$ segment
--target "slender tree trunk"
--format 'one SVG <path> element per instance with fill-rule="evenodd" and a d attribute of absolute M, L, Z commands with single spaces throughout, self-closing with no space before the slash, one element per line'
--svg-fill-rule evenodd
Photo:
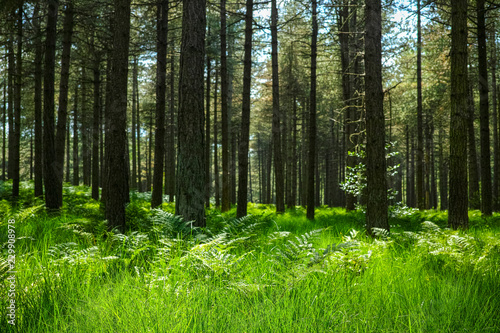
<path fill-rule="evenodd" d="M 382 50 L 381 44 L 382 22 L 382 8 L 380 0 L 365 0 L 365 72 L 366 128 L 366 168 L 367 186 L 366 190 L 367 196 L 366 223 L 367 232 L 373 235 L 373 228 L 382 228 L 389 231 L 388 214 L 385 149 L 385 131 L 383 105 L 382 72 L 382 64 L 381 60 Z"/>
<path fill-rule="evenodd" d="M 491 169 L 490 136 L 489 121 L 488 72 L 486 39 L 485 16 L 486 12 L 485 5 L 485 0 L 477 0 L 478 30 L 478 60 L 480 100 L 480 135 L 481 157 L 481 208 L 483 215 L 488 216 L 492 215 L 492 192 Z"/>
<path fill-rule="evenodd" d="M 106 215 L 109 229 L 118 228 L 123 232 L 126 226 L 125 215 L 125 206 L 129 199 L 129 193 L 126 152 L 126 122 L 127 100 L 128 61 L 129 51 L 130 23 L 130 0 L 114 0 L 114 36 L 112 66 L 111 107 L 106 115 L 109 123 L 109 130 L 106 136 L 106 169 L 107 173 L 106 182 L 106 190 L 108 194 L 106 198 Z"/>
<path fill-rule="evenodd" d="M 281 132 L 280 128 L 281 124 L 280 98 L 279 85 L 278 50 L 277 24 L 278 18 L 278 14 L 276 0 L 272 0 L 271 23 L 271 27 L 272 49 L 271 53 L 272 69 L 272 99 L 273 103 L 272 130 L 273 151 L 276 193 L 276 213 L 284 213 L 285 209 L 284 200 L 284 181 L 283 168 L 282 153 Z"/>
<path fill-rule="evenodd" d="M 192 0 L 184 2 L 183 9 L 181 55 L 180 66 L 180 77 L 178 125 L 178 148 L 176 214 L 183 216 L 186 221 L 193 221 L 196 226 L 202 227 L 206 226 L 204 205 L 205 201 L 205 179 L 204 130 L 204 70 L 205 48 L 206 10 L 206 0 Z"/>
<path fill-rule="evenodd" d="M 449 181 L 450 185 L 449 202 L 449 225 L 455 229 L 460 228 L 468 228 L 468 211 L 467 182 L 467 138 L 466 134 L 467 130 L 467 120 L 468 116 L 467 107 L 467 26 L 467 0 L 454 0 L 451 4 L 451 14 L 452 28 L 451 35 L 452 39 L 451 54 L 451 109 L 450 132 L 450 160 Z"/>
<path fill-rule="evenodd" d="M 23 45 L 23 5 L 22 2 L 18 10 L 17 21 L 17 42 L 16 65 L 15 90 L 14 101 L 14 129 L 13 162 L 13 183 L 12 194 L 15 199 L 19 196 L 20 170 L 20 146 L 21 130 L 20 126 L 21 122 L 21 102 L 23 70 L 22 56 L 23 50 L 22 51 Z"/>
<path fill-rule="evenodd" d="M 229 128 L 228 105 L 228 84 L 227 61 L 227 44 L 226 37 L 227 33 L 226 18 L 226 0 L 220 0 L 221 10 L 220 16 L 221 20 L 221 30 L 220 34 L 221 44 L 221 68 L 220 72 L 221 78 L 221 102 L 222 134 L 222 204 L 221 209 L 223 213 L 230 209 L 229 166 Z"/>
<path fill-rule="evenodd" d="M 34 22 L 35 34 L 35 58 L 34 62 L 35 66 L 35 76 L 34 80 L 35 90 L 35 101 L 34 105 L 35 127 L 34 131 L 35 139 L 35 144 L 34 176 L 35 180 L 34 189 L 34 197 L 43 197 L 43 172 L 42 147 L 43 143 L 42 132 L 42 80 L 43 76 L 42 69 L 43 54 L 42 35 L 40 24 L 41 19 L 38 18 L 39 10 L 39 5 L 37 4 L 35 8 Z M 3 163 L 5 163 L 5 151 L 3 153 Z M 5 132 L 5 116 L 4 118 L 4 134 Z M 5 148 L 5 140 L 3 147 Z"/>
<path fill-rule="evenodd" d="M 311 79 L 309 121 L 309 133 L 308 172 L 307 195 L 307 217 L 309 220 L 313 220 L 315 216 L 315 198 L 314 191 L 316 152 L 316 88 L 317 84 L 316 80 L 317 58 L 317 37 L 318 33 L 317 12 L 317 0 L 312 0 L 312 30 L 311 53 Z"/>
<path fill-rule="evenodd" d="M 163 192 L 164 153 L 165 149 L 165 123 L 166 101 L 166 64 L 168 33 L 168 0 L 163 0 L 157 4 L 157 70 L 156 105 L 155 159 L 154 164 L 153 188 L 151 206 L 153 208 L 160 206 L 162 202 Z"/>
<path fill-rule="evenodd" d="M 78 84 L 76 84 L 75 87 L 74 103 L 73 122 L 73 185 L 78 187 L 79 183 L 79 156 L 78 149 L 79 151 L 78 136 L 78 102 L 79 94 Z M 35 154 L 36 156 L 36 151 Z"/>
<path fill-rule="evenodd" d="M 468 82 L 468 93 L 467 97 L 468 109 L 467 128 L 468 134 L 468 164 L 469 186 L 468 188 L 469 204 L 470 209 L 480 209 L 480 191 L 479 182 L 480 176 L 479 167 L 477 159 L 476 140 L 474 124 L 475 116 L 475 109 L 473 92 L 473 88 L 471 84 L 472 80 Z"/>
<path fill-rule="evenodd" d="M 100 52 L 95 49 L 95 44 L 92 45 L 94 56 L 93 76 L 94 90 L 93 122 L 92 131 L 92 199 L 99 200 L 99 140 L 100 120 L 99 122 L 101 104 L 100 106 L 100 65 L 101 59 Z"/>
<path fill-rule="evenodd" d="M 444 147 L 443 139 L 444 141 L 445 132 L 442 126 L 439 130 L 439 178 L 440 200 L 440 210 L 447 210 L 448 208 L 448 163 L 447 163 L 444 151 Z"/>
<path fill-rule="evenodd" d="M 55 51 L 57 20 L 57 13 L 58 1 L 54 0 L 48 0 L 48 15 L 46 29 L 44 79 L 44 107 L 43 111 L 44 125 L 44 134 L 43 138 L 44 144 L 43 154 L 44 164 L 44 173 L 45 197 L 46 207 L 50 210 L 55 209 L 59 209 L 62 198 L 60 197 L 61 193 L 58 189 L 59 185 L 59 175 L 56 164 L 56 156 L 55 137 L 54 132 L 55 128 L 54 111 L 55 111 L 54 100 L 55 68 Z"/>
<path fill-rule="evenodd" d="M 13 44 L 12 39 L 15 37 L 11 36 L 13 37 L 7 43 L 8 52 L 7 56 L 8 60 L 8 157 L 7 176 L 8 180 L 13 178 L 14 156 L 15 149 L 14 148 L 15 142 L 14 119 L 14 83 L 16 67 L 15 62 L 15 57 L 13 48 Z"/>
<path fill-rule="evenodd" d="M 6 180 L 5 170 L 6 172 L 6 125 L 7 117 L 6 119 L 7 113 L 7 98 L 6 94 L 7 88 L 7 83 L 8 82 L 4 81 L 3 92 L 3 102 L 2 125 L 2 177 L 2 181 Z M 37 82 L 41 80 L 40 79 L 36 77 L 35 78 L 36 83 Z M 35 111 L 37 107 L 37 106 L 36 102 L 35 105 Z M 41 110 L 37 110 L 40 112 L 41 114 Z M 40 90 L 38 93 L 41 94 Z M 41 103 L 39 105 L 41 108 Z M 41 124 L 41 119 L 40 121 L 40 126 Z M 41 99 L 41 96 L 38 97 Z M 41 90 L 41 85 L 40 88 Z"/>
<path fill-rule="evenodd" d="M 238 177 L 239 181 L 238 188 L 237 217 L 239 218 L 247 215 L 248 187 L 249 157 L 248 159 L 249 149 L 250 115 L 251 101 L 251 73 L 252 59 L 251 55 L 252 51 L 252 32 L 253 10 L 253 0 L 246 0 L 245 32 L 244 57 L 243 91 L 242 102 L 241 136 L 240 139 L 238 160 L 239 164 L 238 169 Z"/>
<path fill-rule="evenodd" d="M 206 99 L 205 122 L 205 141 L 206 143 L 205 148 L 206 170 L 205 175 L 207 183 L 206 182 L 205 205 L 208 208 L 210 208 L 211 178 L 211 142 L 210 138 L 211 124 L 210 120 L 211 84 L 211 59 L 207 54 L 206 63 L 207 78 L 206 81 Z M 208 35 L 210 35 L 210 29 L 208 29 Z"/>
<path fill-rule="evenodd" d="M 417 0 L 417 74 L 417 141 L 416 164 L 416 187 L 417 207 L 421 210 L 425 208 L 425 197 L 424 174 L 424 148 L 423 125 L 422 95 L 422 44 L 421 21 L 421 7 L 420 0 Z"/>
<path fill-rule="evenodd" d="M 71 156 L 70 149 L 70 138 L 71 140 L 70 133 L 70 122 L 67 122 L 66 135 L 66 165 L 65 178 L 65 182 L 69 183 L 70 181 Z"/>
<path fill-rule="evenodd" d="M 493 210 L 498 211 L 500 210 L 499 192 L 500 170 L 500 150 L 498 132 L 498 116 L 497 111 L 498 107 L 497 94 L 497 84 L 496 71 L 497 61 L 496 38 L 495 25 L 493 21 L 493 27 L 491 33 L 491 69 L 492 85 L 491 89 L 492 93 L 492 98 L 493 110 L 492 115 L 493 137 L 493 158 L 494 162 L 493 173 L 493 187 L 492 191 L 493 201 Z"/>
<path fill-rule="evenodd" d="M 136 109 L 137 82 L 138 71 L 137 66 L 137 58 L 134 54 L 133 64 L 132 75 L 133 84 L 132 82 L 132 97 L 131 124 L 132 138 L 131 137 L 132 144 L 132 170 L 131 185 L 131 189 L 135 190 L 138 188 L 137 183 L 137 155 L 136 140 L 137 136 L 136 129 L 136 120 L 137 122 L 136 114 L 137 110 Z"/>
<path fill-rule="evenodd" d="M 169 201 L 172 202 L 174 201 L 175 191 L 175 170 L 176 164 L 175 141 L 175 122 L 174 93 L 175 63 L 175 59 L 172 52 L 170 65 L 171 65 L 170 72 L 170 98 L 169 111 L 170 115 L 169 124 L 169 130 L 167 134 L 168 140 L 168 145 L 167 149 L 168 153 L 167 170 L 166 177 L 168 180 L 166 190 L 169 197 Z M 172 51 L 174 50 L 174 44 L 172 41 Z"/>
<path fill-rule="evenodd" d="M 219 208 L 220 206 L 220 185 L 219 176 L 218 153 L 218 129 L 217 106 L 217 99 L 218 93 L 217 95 L 218 83 L 219 71 L 217 67 L 217 61 L 216 64 L 216 72 L 215 74 L 216 78 L 214 90 L 214 174 L 215 184 L 214 182 L 215 190 L 215 197 L 216 207 Z"/>

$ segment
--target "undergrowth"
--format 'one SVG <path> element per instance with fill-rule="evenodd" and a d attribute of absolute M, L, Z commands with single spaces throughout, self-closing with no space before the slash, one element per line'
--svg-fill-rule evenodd
<path fill-rule="evenodd" d="M 437 211 L 420 212 L 401 206 L 391 209 L 391 233 L 378 229 L 376 239 L 368 238 L 364 231 L 364 215 L 362 211 L 346 213 L 344 209 L 322 207 L 317 209 L 315 221 L 307 221 L 303 207 L 297 207 L 277 216 L 272 205 L 248 204 L 249 216 L 237 219 L 234 208 L 225 214 L 214 208 L 207 211 L 207 228 L 198 228 L 175 214 L 173 203 L 164 203 L 160 209 L 150 210 L 148 194 L 132 193 L 127 212 L 129 230 L 124 234 L 108 230 L 100 204 L 91 199 L 88 188 L 65 186 L 64 207 L 59 215 L 47 214 L 41 201 L 31 199 L 30 184 L 25 184 L 19 200 L 14 204 L 6 194 L 9 184 L 0 185 L 0 241 L 2 255 L 0 261 L 0 332 L 331 332 L 500 332 L 500 321 L 497 312 L 500 307 L 500 262 L 499 215 L 485 219 L 476 211 L 470 211 L 471 228 L 468 232 L 447 230 L 446 213 Z M 7 224 L 9 219 L 16 219 L 16 327 L 7 323 L 8 266 L 7 261 Z"/>

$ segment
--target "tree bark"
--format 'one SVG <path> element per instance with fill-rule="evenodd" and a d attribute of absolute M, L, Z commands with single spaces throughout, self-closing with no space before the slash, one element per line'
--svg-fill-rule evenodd
<path fill-rule="evenodd" d="M 54 110 L 55 112 L 54 99 L 55 71 L 55 56 L 58 0 L 48 0 L 48 13 L 46 29 L 44 79 L 44 103 L 43 107 L 44 129 L 43 135 L 44 147 L 43 151 L 44 167 L 45 201 L 47 210 L 60 209 L 60 204 L 62 200 L 61 193 L 58 189 L 59 187 L 59 175 L 56 163 L 56 153 L 54 129 L 55 129 Z"/>
<path fill-rule="evenodd" d="M 226 18 L 226 0 L 220 0 L 221 10 L 220 16 L 221 22 L 221 29 L 220 33 L 221 45 L 221 67 L 220 71 L 221 79 L 221 106 L 222 148 L 222 202 L 221 211 L 226 213 L 230 208 L 229 157 L 229 127 L 228 104 L 228 83 L 227 60 L 227 44 L 226 37 L 227 33 Z"/>
<path fill-rule="evenodd" d="M 178 148 L 176 214 L 183 216 L 186 221 L 194 221 L 195 226 L 202 227 L 206 226 L 204 204 L 205 200 L 205 182 L 204 127 L 204 69 L 205 47 L 206 11 L 206 0 L 191 0 L 184 2 L 183 9 L 180 73 L 178 128 Z"/>
<path fill-rule="evenodd" d="M 130 0 L 114 0 L 114 7 L 115 14 L 114 19 L 114 37 L 111 79 L 112 83 L 111 90 L 111 103 L 109 111 L 106 115 L 109 123 L 109 128 L 106 138 L 106 164 L 107 178 L 106 217 L 109 229 L 118 228 L 123 232 L 126 226 L 125 215 L 125 206 L 129 199 L 129 193 L 126 152 L 126 141 L 127 84 L 128 78 L 128 63 L 130 28 Z"/>
<path fill-rule="evenodd" d="M 100 113 L 100 107 L 101 109 L 100 100 L 100 66 L 101 56 L 98 50 L 95 49 L 95 46 L 93 42 L 92 46 L 93 50 L 94 62 L 93 68 L 94 98 L 93 115 L 92 138 L 92 198 L 95 200 L 99 200 L 99 183 L 100 179 L 99 174 L 99 151 Z"/>
<path fill-rule="evenodd" d="M 155 208 L 161 205 L 163 196 L 163 182 L 164 162 L 165 140 L 165 123 L 166 101 L 166 64 L 168 33 L 168 0 L 163 0 L 157 4 L 157 70 L 156 105 L 155 159 L 154 164 L 153 187 L 151 207 Z"/>
<path fill-rule="evenodd" d="M 451 52 L 451 108 L 450 131 L 450 159 L 449 182 L 450 189 L 449 196 L 449 206 L 448 223 L 453 229 L 462 228 L 468 228 L 468 211 L 467 182 L 467 119 L 468 115 L 467 108 L 467 31 L 467 0 L 456 0 L 451 3 L 451 14 L 452 28 L 451 35 L 452 39 Z"/>
<path fill-rule="evenodd" d="M 314 183 L 315 179 L 316 149 L 316 88 L 317 84 L 316 80 L 317 58 L 317 37 L 318 33 L 317 12 L 317 0 L 312 0 L 312 29 L 311 52 L 311 80 L 309 114 L 308 124 L 309 132 L 308 130 L 309 138 L 308 164 L 307 191 L 307 219 L 313 220 L 315 216 L 315 197 L 314 192 L 315 188 Z"/>
<path fill-rule="evenodd" d="M 35 31 L 35 57 L 34 61 L 35 67 L 35 76 L 34 80 L 35 86 L 34 96 L 35 106 L 34 110 L 35 122 L 34 134 L 35 138 L 34 146 L 35 151 L 34 164 L 34 176 L 35 180 L 34 189 L 34 197 L 43 197 L 43 172 L 42 147 L 43 143 L 42 132 L 42 80 L 43 76 L 42 69 L 43 54 L 42 35 L 40 24 L 40 18 L 38 18 L 39 10 L 39 4 L 37 3 L 34 16 L 35 18 L 33 22 Z M 4 126 L 5 124 L 5 117 L 4 119 Z"/>
<path fill-rule="evenodd" d="M 137 65 L 137 58 L 134 54 L 132 74 L 132 97 L 131 120 L 131 132 L 132 139 L 131 137 L 132 149 L 132 170 L 131 185 L 131 189 L 136 190 L 138 189 L 137 182 L 137 155 L 136 138 L 137 140 L 136 131 L 136 113 L 137 111 L 136 106 L 137 84 L 137 78 L 138 74 Z"/>
<path fill-rule="evenodd" d="M 16 65 L 15 91 L 14 100 L 14 129 L 13 162 L 13 183 L 12 194 L 15 199 L 19 196 L 20 174 L 20 148 L 21 130 L 20 126 L 21 122 L 21 104 L 23 68 L 22 57 L 23 49 L 23 5 L 22 2 L 18 10 L 17 19 L 17 42 Z"/>
<path fill-rule="evenodd" d="M 493 108 L 492 116 L 493 138 L 493 158 L 494 162 L 493 173 L 493 187 L 492 191 L 493 207 L 493 211 L 499 211 L 500 209 L 499 193 L 500 169 L 500 150 L 498 132 L 498 116 L 497 111 L 498 107 L 497 94 L 497 84 L 496 71 L 497 61 L 496 38 L 495 25 L 493 21 L 493 27 L 491 33 L 491 72 L 492 84 L 491 88 L 492 94 L 492 102 Z"/>
<path fill-rule="evenodd" d="M 481 209 L 484 216 L 492 216 L 492 191 L 491 168 L 490 137 L 489 122 L 489 98 L 488 71 L 487 54 L 486 39 L 485 16 L 486 12 L 485 5 L 485 0 L 477 0 L 478 32 L 478 61 L 480 100 L 480 135 L 481 157 Z"/>
<path fill-rule="evenodd" d="M 217 99 L 218 93 L 217 95 L 218 83 L 219 71 L 217 67 L 217 61 L 216 66 L 214 94 L 214 140 L 213 138 L 214 144 L 214 185 L 215 189 L 214 193 L 215 197 L 215 204 L 218 209 L 220 206 L 220 182 L 219 173 L 218 150 L 218 128 L 217 105 Z"/>
<path fill-rule="evenodd" d="M 480 185 L 479 187 L 480 173 L 477 157 L 476 142 L 476 138 L 474 125 L 475 117 L 475 109 L 472 83 L 472 79 L 468 83 L 468 93 L 467 97 L 468 109 L 467 128 L 468 134 L 468 164 L 469 186 L 468 188 L 469 204 L 470 209 L 480 209 Z"/>
<path fill-rule="evenodd" d="M 75 186 L 79 186 L 79 154 L 78 149 L 79 151 L 78 136 L 78 102 L 79 94 L 78 84 L 76 84 L 75 87 L 74 103 L 73 122 L 73 180 L 72 184 Z M 36 151 L 35 154 L 36 157 Z"/>
<path fill-rule="evenodd" d="M 237 218 L 239 218 L 247 215 L 248 187 L 249 157 L 248 159 L 249 149 L 250 115 L 251 103 L 251 73 L 252 59 L 251 55 L 252 51 L 253 0 L 246 0 L 245 32 L 244 57 L 243 90 L 242 102 L 241 133 L 240 139 L 238 160 L 239 164 L 238 171 L 238 190 L 237 213 Z"/>
<path fill-rule="evenodd" d="M 206 143 L 205 148 L 206 170 L 205 174 L 206 180 L 205 206 L 210 209 L 211 180 L 211 146 L 210 141 L 211 123 L 210 119 L 211 85 L 211 60 L 209 55 L 207 55 L 206 62 L 206 69 L 207 73 L 206 84 L 206 99 L 205 122 L 205 141 Z M 208 33 L 210 36 L 210 29 L 208 29 Z"/>
<path fill-rule="evenodd" d="M 417 140 L 416 163 L 416 189 L 417 207 L 421 210 L 425 209 L 426 203 L 425 197 L 424 174 L 424 150 L 423 121 L 422 98 L 422 44 L 421 21 L 421 5 L 420 0 L 417 0 Z"/>
<path fill-rule="evenodd" d="M 389 231 L 388 214 L 385 149 L 385 131 L 383 105 L 382 72 L 382 64 L 381 60 L 382 50 L 381 44 L 382 24 L 382 8 L 380 0 L 365 0 L 365 88 L 366 112 L 366 168 L 367 186 L 366 190 L 367 196 L 366 223 L 367 232 L 373 235 L 373 228 L 382 228 Z"/>

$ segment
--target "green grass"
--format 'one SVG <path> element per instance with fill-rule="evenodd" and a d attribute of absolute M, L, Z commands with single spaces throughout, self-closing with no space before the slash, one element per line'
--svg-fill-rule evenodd
<path fill-rule="evenodd" d="M 298 207 L 278 216 L 271 205 L 249 204 L 249 217 L 234 219 L 235 209 L 223 214 L 215 209 L 207 211 L 207 229 L 197 229 L 173 214 L 173 204 L 164 204 L 161 210 L 150 211 L 148 194 L 133 193 L 127 211 L 131 228 L 125 235 L 108 232 L 99 203 L 92 200 L 88 189 L 83 187 L 65 187 L 65 206 L 60 215 L 47 215 L 41 202 L 31 199 L 30 184 L 23 184 L 20 200 L 14 205 L 8 195 L 9 183 L 0 185 L 0 241 L 2 254 L 0 264 L 0 332 L 414 332 L 500 332 L 500 215 L 485 219 L 476 211 L 470 211 L 471 228 L 468 232 L 447 230 L 446 213 L 435 211 L 418 212 L 404 208 L 395 209 L 391 215 L 391 234 L 380 231 L 377 240 L 365 237 L 363 211 L 346 213 L 343 209 L 322 207 L 316 210 L 316 221 L 308 221 L 302 208 Z M 8 281 L 6 271 L 8 219 L 16 219 L 16 327 L 7 324 Z"/>

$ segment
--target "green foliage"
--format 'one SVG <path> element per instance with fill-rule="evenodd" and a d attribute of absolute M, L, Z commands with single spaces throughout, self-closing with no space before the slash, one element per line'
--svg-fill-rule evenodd
<path fill-rule="evenodd" d="M 457 331 L 498 332 L 500 321 L 496 315 L 500 302 L 498 287 L 500 280 L 500 263 L 499 216 L 485 219 L 475 212 L 470 212 L 473 229 L 468 232 L 446 229 L 446 214 L 433 211 L 415 211 L 403 206 L 394 207 L 391 215 L 392 233 L 376 229 L 377 239 L 367 237 L 363 230 L 363 213 L 318 207 L 316 221 L 307 221 L 304 210 L 298 207 L 277 216 L 269 205 L 249 205 L 250 215 L 236 220 L 233 210 L 226 214 L 216 210 L 207 211 L 207 229 L 191 228 L 191 223 L 163 209 L 150 210 L 145 199 L 140 196 L 133 199 L 128 209 L 131 224 L 138 227 L 125 233 L 107 232 L 105 219 L 97 219 L 98 204 L 91 200 L 82 204 L 81 215 L 74 215 L 75 210 L 68 203 L 66 213 L 58 216 L 47 215 L 41 207 L 14 209 L 0 203 L 0 208 L 21 219 L 16 226 L 17 330 L 29 332 L 146 332 L 150 331 L 171 332 L 190 331 L 267 332 L 279 327 L 288 332 L 323 332 L 340 331 L 383 332 L 390 331 L 447 332 Z M 6 224 L 0 224 L 0 315 L 6 315 Z M 75 190 L 67 201 L 79 202 L 83 195 Z M 0 327 L 1 332 L 14 331 L 2 320 Z"/>

